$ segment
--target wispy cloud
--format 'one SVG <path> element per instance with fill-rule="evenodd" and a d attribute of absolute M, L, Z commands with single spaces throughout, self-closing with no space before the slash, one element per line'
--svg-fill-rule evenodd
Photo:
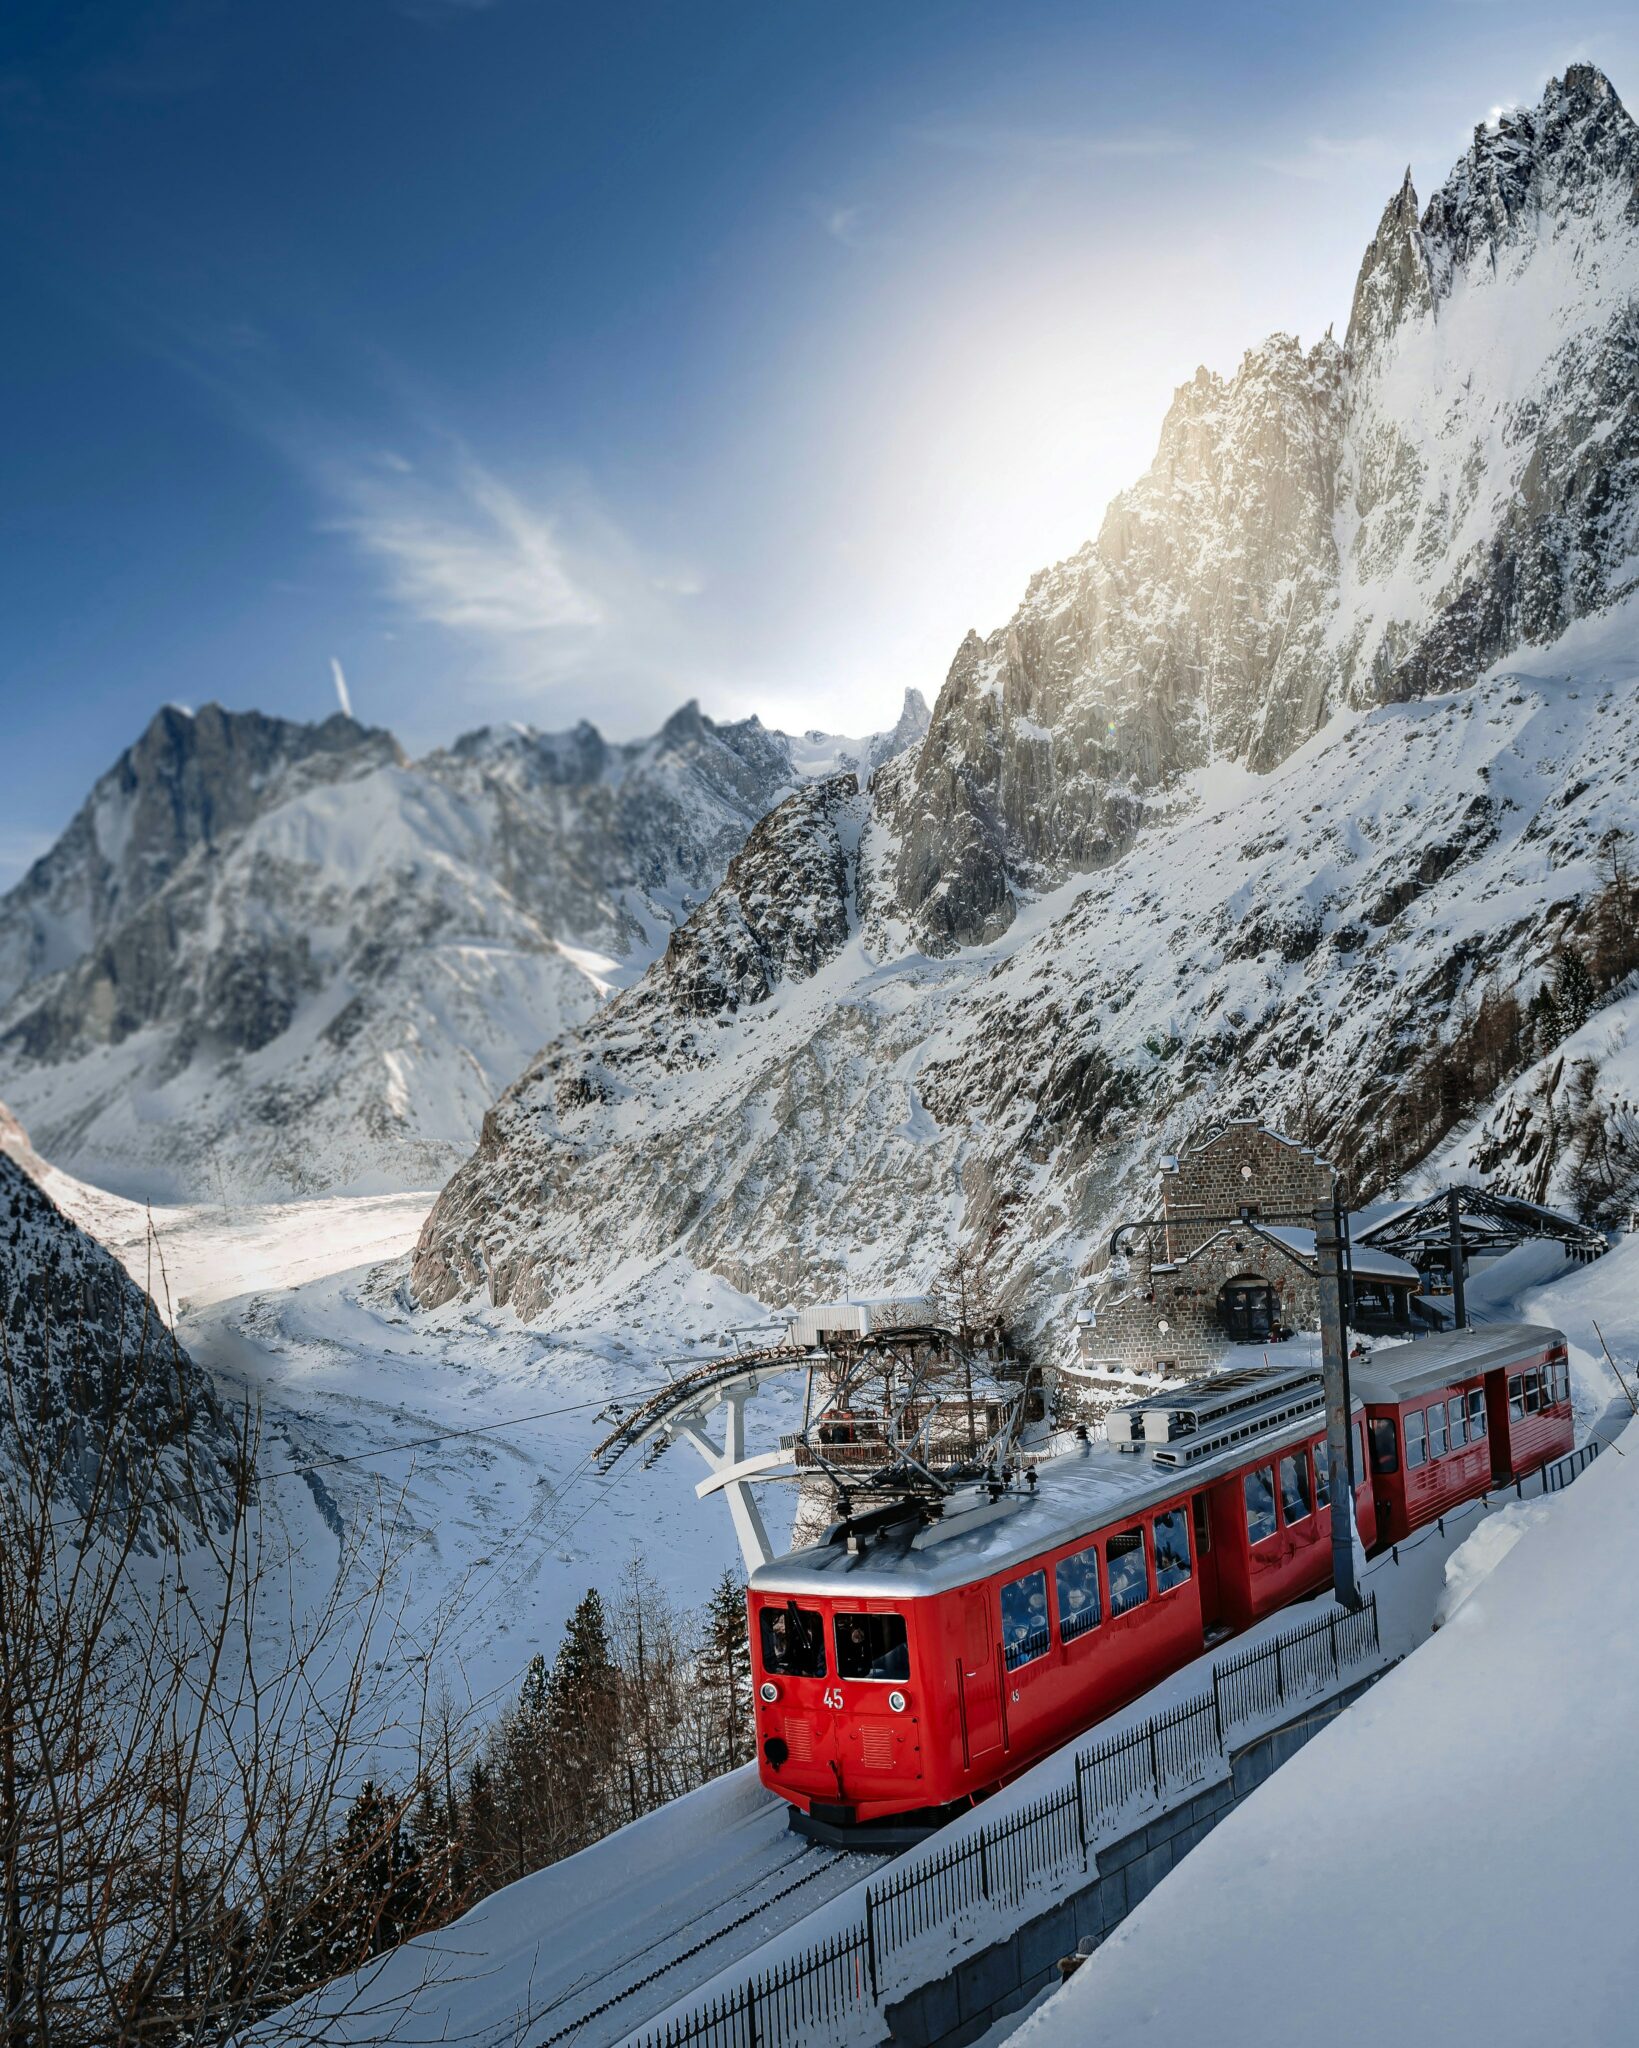
<path fill-rule="evenodd" d="M 1391 165 L 1403 158 L 1403 149 L 1397 154 L 1396 145 L 1380 136 L 1336 137 L 1317 135 L 1308 137 L 1296 148 L 1254 158 L 1259 166 L 1283 176 L 1317 182 L 1378 165 Z"/>
<path fill-rule="evenodd" d="M 823 232 L 846 247 L 859 247 L 864 239 L 868 209 L 862 205 L 844 205 L 820 203 L 815 206 L 815 213 Z"/>
<path fill-rule="evenodd" d="M 1055 131 L 981 122 L 929 121 L 905 129 L 908 139 L 934 147 L 964 154 L 1014 161 L 1040 168 L 1059 168 L 1114 159 L 1163 157 L 1189 153 L 1195 146 L 1189 137 L 1168 129 L 1140 128 L 1123 131 Z"/>
<path fill-rule="evenodd" d="M 506 639 L 598 626 L 605 618 L 604 608 L 572 569 L 554 519 L 528 505 L 517 492 L 469 455 L 461 454 L 447 478 L 427 478 L 398 456 L 338 478 L 338 492 L 347 509 L 338 522 L 385 571 L 391 596 L 416 618 L 470 635 Z"/>

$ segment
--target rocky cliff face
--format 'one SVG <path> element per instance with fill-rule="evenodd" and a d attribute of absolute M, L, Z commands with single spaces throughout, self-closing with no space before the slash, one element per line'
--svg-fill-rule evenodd
<path fill-rule="evenodd" d="M 1260 1114 L 1378 1169 L 1415 1157 L 1398 1116 L 1413 1068 L 1443 1044 L 1458 1067 L 1483 996 L 1538 987 L 1581 931 L 1613 833 L 1629 822 L 1639 715 L 1636 490 L 1639 139 L 1605 80 L 1584 66 L 1551 87 L 1540 108 L 1486 131 L 1421 216 L 1408 183 L 1392 201 L 1364 264 L 1346 345 L 1268 341 L 1226 382 L 1202 372 L 1176 396 L 1152 471 L 1111 506 L 1095 542 L 1034 582 L 1010 625 L 960 648 L 924 739 L 846 803 L 848 936 L 813 950 L 806 980 L 714 973 L 695 988 L 668 964 L 550 1053 L 495 1107 L 481 1148 L 428 1219 L 412 1277 L 424 1303 L 483 1286 L 529 1315 L 645 1261 L 682 1254 L 767 1301 L 926 1280 L 959 1238 L 1037 1318 L 1063 1318 L 1113 1219 L 1143 1201 L 1152 1162 L 1210 1116 Z M 716 897 L 677 935 L 675 959 L 716 950 L 731 907 Z M 813 901 L 769 909 L 839 933 L 833 864 L 812 879 Z M 765 919 L 754 952 L 779 950 Z"/>
<path fill-rule="evenodd" d="M 1227 381 L 1202 371 L 1175 396 L 1151 471 L 1110 507 L 1095 541 L 1033 582 L 1015 619 L 984 641 L 971 633 L 957 653 L 913 775 L 897 778 L 886 820 L 899 842 L 891 893 L 915 940 L 934 953 L 997 935 L 1026 894 L 1117 858 L 1176 776 L 1214 758 L 1269 770 L 1338 710 L 1460 688 L 1517 645 L 1549 643 L 1572 621 L 1621 598 L 1639 579 L 1639 418 L 1632 399 L 1639 351 L 1639 134 L 1605 78 L 1581 65 L 1550 86 L 1540 107 L 1486 128 L 1420 217 L 1409 178 L 1389 205 L 1362 265 L 1345 346 L 1271 337 Z"/>
<path fill-rule="evenodd" d="M 863 768 L 919 736 L 926 709 L 909 700 L 899 733 L 858 742 L 768 732 L 755 719 L 721 726 L 688 704 L 649 741 L 613 746 L 587 724 L 567 734 L 487 728 L 413 764 L 390 737 L 336 716 L 315 728 L 207 707 L 196 716 L 167 708 L 103 778 L 62 838 L 0 905 L 0 1077 L 48 1158 L 102 1185 L 176 1198 L 437 1184 L 465 1154 L 488 1104 L 544 1039 L 589 1017 L 609 988 L 637 974 L 718 880 L 753 824 L 789 790 L 840 765 Z"/>
<path fill-rule="evenodd" d="M 517 1251 L 535 1240 L 544 1215 L 559 1206 L 584 1218 L 595 1210 L 624 1245 L 643 1241 L 646 1227 L 670 1240 L 679 1218 L 712 1211 L 713 1230 L 757 1227 L 757 1193 L 724 1205 L 715 1198 L 713 1160 L 690 1161 L 687 1186 L 672 1179 L 677 1153 L 654 1142 L 660 1094 L 670 1109 L 687 1102 L 697 1132 L 709 1126 L 717 1103 L 743 1114 L 721 1059 L 722 1034 L 739 1017 L 752 1040 L 790 998 L 792 1016 L 806 1016 L 814 978 L 848 946 L 852 933 L 853 871 L 864 804 L 852 773 L 798 791 L 759 824 L 709 900 L 673 935 L 663 959 L 591 1024 L 549 1046 L 485 1118 L 479 1150 L 445 1190 L 416 1257 L 415 1285 L 429 1307 L 478 1286 L 530 1317 L 571 1284 L 590 1247 L 578 1227 L 549 1265 Z M 780 1149 L 787 1171 L 796 1166 L 797 1148 L 786 1141 Z M 543 1190 L 529 1179 L 537 1171 L 548 1178 Z"/>
<path fill-rule="evenodd" d="M 53 1474 L 57 1490 L 81 1514 L 95 1509 L 113 1523 L 132 1508 L 140 1515 L 140 1545 L 151 1550 L 226 1523 L 236 1481 L 232 1432 L 211 1388 L 175 1339 L 158 1307 L 106 1250 L 61 1212 L 35 1181 L 26 1164 L 34 1158 L 20 1125 L 0 1106 L 0 1481 L 25 1458 Z"/>

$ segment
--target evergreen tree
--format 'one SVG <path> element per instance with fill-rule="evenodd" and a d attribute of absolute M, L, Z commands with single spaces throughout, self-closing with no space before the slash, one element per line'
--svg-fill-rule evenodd
<path fill-rule="evenodd" d="M 405 1832 L 399 1805 L 386 1790 L 366 1780 L 349 1809 L 340 1838 L 325 1864 L 315 1925 L 320 1975 L 327 1978 L 351 1970 L 409 1938 L 422 1925 L 425 1901 L 417 1859 Z"/>
<path fill-rule="evenodd" d="M 572 1614 L 546 1686 L 545 1709 L 552 1775 L 559 1798 L 555 1803 L 567 1843 L 561 1854 L 598 1837 L 620 1739 L 620 1675 L 611 1653 L 607 1620 L 600 1594 L 590 1588 Z"/>
<path fill-rule="evenodd" d="M 1527 1008 L 1527 1034 L 1532 1054 L 1540 1058 L 1554 1048 L 1564 1036 L 1558 1002 L 1552 986 L 1545 981 L 1533 995 Z"/>
<path fill-rule="evenodd" d="M 752 1748 L 751 1666 L 745 1585 L 732 1570 L 725 1570 L 707 1602 L 701 1659 L 701 1685 L 711 1707 L 707 1769 L 714 1774 L 734 1768 L 750 1756 Z"/>
<path fill-rule="evenodd" d="M 1597 1005 L 1597 993 L 1586 963 L 1579 948 L 1567 945 L 1559 954 L 1555 979 L 1555 997 L 1563 1035 L 1570 1036 L 1588 1020 Z"/>
<path fill-rule="evenodd" d="M 552 1781 L 555 1761 L 549 1701 L 550 1679 L 544 1657 L 537 1652 L 527 1668 L 516 1705 L 502 1725 L 497 1746 L 498 1847 L 510 1866 L 510 1877 L 520 1877 L 548 1862 L 556 1853 L 555 1793 Z"/>
<path fill-rule="evenodd" d="M 463 1848 L 468 1880 L 467 1904 L 484 1895 L 508 1879 L 504 1819 L 497 1802 L 492 1769 L 482 1756 L 474 1759 L 468 1771 L 463 1802 Z"/>

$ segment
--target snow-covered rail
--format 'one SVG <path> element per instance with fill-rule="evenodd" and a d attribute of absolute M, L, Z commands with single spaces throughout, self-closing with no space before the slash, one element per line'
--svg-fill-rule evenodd
<path fill-rule="evenodd" d="M 881 1864 L 881 1857 L 831 1850 L 792 1833 L 785 1804 L 765 1791 L 748 1765 L 654 1812 L 579 1854 L 495 1892 L 450 1927 L 415 1940 L 287 2010 L 257 2033 L 259 2048 L 290 2048 L 319 2039 L 333 2045 L 434 2039 L 470 2048 L 539 2048 L 572 2040 L 578 2048 L 607 2048 L 777 1936 Z"/>

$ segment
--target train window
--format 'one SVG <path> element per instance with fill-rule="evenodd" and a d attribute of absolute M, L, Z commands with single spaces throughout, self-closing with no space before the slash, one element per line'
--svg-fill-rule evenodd
<path fill-rule="evenodd" d="M 1325 1510 L 1330 1505 L 1330 1458 L 1329 1445 L 1323 1440 L 1312 1447 L 1315 1488 L 1314 1493 L 1314 1504 L 1317 1509 Z"/>
<path fill-rule="evenodd" d="M 1428 1408 L 1426 1421 L 1428 1445 L 1428 1458 L 1432 1461 L 1444 1455 L 1447 1448 L 1447 1429 L 1446 1410 L 1444 1402 L 1434 1402 Z"/>
<path fill-rule="evenodd" d="M 793 1600 L 782 1607 L 764 1607 L 758 1620 L 763 1667 L 769 1674 L 808 1677 L 824 1677 L 827 1673 L 823 1624 L 818 1612 L 799 1608 Z"/>
<path fill-rule="evenodd" d="M 1426 1462 L 1425 1428 L 1424 1417 L 1421 1412 L 1410 1412 L 1403 1419 L 1406 1453 L 1406 1466 L 1408 1471 L 1418 1469 Z"/>
<path fill-rule="evenodd" d="M 1525 1412 L 1523 1386 L 1523 1379 L 1521 1375 L 1511 1375 L 1508 1382 L 1510 1416 L 1512 1420 L 1518 1421 L 1523 1419 Z"/>
<path fill-rule="evenodd" d="M 1278 1465 L 1283 1518 L 1288 1526 L 1309 1518 L 1313 1510 L 1310 1489 L 1309 1465 L 1305 1456 L 1300 1452 L 1283 1457 Z"/>
<path fill-rule="evenodd" d="M 1249 1542 L 1255 1544 L 1273 1535 L 1276 1530 L 1273 1470 L 1266 1466 L 1244 1475 L 1243 1488 Z"/>
<path fill-rule="evenodd" d="M 1364 1482 L 1368 1469 L 1366 1426 L 1364 1420 L 1356 1420 L 1354 1427 L 1354 1484 L 1357 1486 Z"/>
<path fill-rule="evenodd" d="M 1106 1544 L 1106 1568 L 1111 1614 L 1117 1616 L 1145 1603 L 1150 1598 L 1143 1532 L 1139 1529 L 1111 1537 Z"/>
<path fill-rule="evenodd" d="M 875 1680 L 906 1680 L 910 1677 L 906 1623 L 901 1615 L 887 1613 L 840 1613 L 835 1620 L 838 1677 Z"/>
<path fill-rule="evenodd" d="M 1055 1568 L 1055 1584 L 1061 1641 L 1070 1642 L 1096 1627 L 1102 1619 L 1097 1566 L 1097 1548 L 1095 1544 L 1060 1561 Z"/>
<path fill-rule="evenodd" d="M 1042 1569 L 1003 1585 L 1000 1596 L 1005 1659 L 1008 1670 L 1013 1670 L 1044 1655 L 1050 1645 L 1046 1597 L 1046 1576 Z"/>
<path fill-rule="evenodd" d="M 1468 1434 L 1470 1442 L 1478 1442 L 1487 1435 L 1487 1421 L 1484 1388 L 1473 1388 L 1467 1394 L 1468 1418 Z"/>
<path fill-rule="evenodd" d="M 1467 1442 L 1466 1413 L 1464 1398 L 1460 1394 L 1450 1397 L 1447 1403 L 1449 1443 L 1453 1450 L 1460 1448 Z"/>
<path fill-rule="evenodd" d="M 1538 1372 L 1533 1370 L 1524 1375 L 1524 1408 L 1527 1415 L 1539 1413 L 1542 1406 L 1540 1376 Z"/>
<path fill-rule="evenodd" d="M 1562 1361 L 1556 1369 L 1557 1379 L 1557 1400 L 1562 1403 L 1570 1400 L 1570 1383 L 1568 1362 Z"/>
<path fill-rule="evenodd" d="M 1371 1444 L 1371 1470 L 1379 1475 L 1393 1474 L 1399 1470 L 1398 1443 L 1394 1418 L 1378 1417 L 1370 1420 Z"/>
<path fill-rule="evenodd" d="M 1211 1551 L 1212 1545 L 1211 1522 L 1208 1498 L 1203 1492 L 1191 1496 L 1192 1515 L 1197 1553 L 1204 1554 Z"/>
<path fill-rule="evenodd" d="M 1189 1580 L 1192 1571 L 1189 1538 L 1188 1516 L 1182 1507 L 1158 1516 L 1154 1524 L 1156 1578 L 1158 1591 L 1164 1592 Z"/>

